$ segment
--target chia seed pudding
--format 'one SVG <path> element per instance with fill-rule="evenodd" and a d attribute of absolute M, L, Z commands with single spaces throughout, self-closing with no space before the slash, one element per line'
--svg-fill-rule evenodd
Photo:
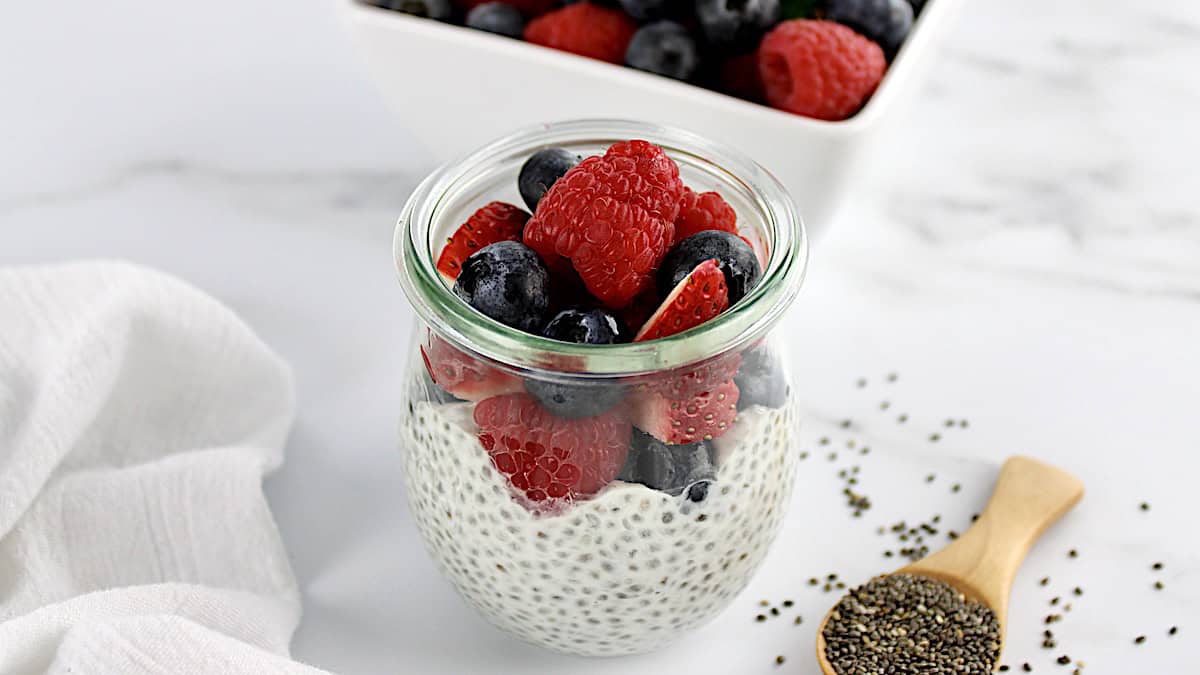
<path fill-rule="evenodd" d="M 796 426 L 795 396 L 771 328 L 799 290 L 807 251 L 802 229 L 788 198 L 772 177 L 734 152 L 681 132 L 625 122 L 578 122 L 546 126 L 505 139 L 434 175 L 417 189 L 401 219 L 396 244 L 402 284 L 421 321 L 417 326 L 401 428 L 406 488 L 414 520 L 434 561 L 463 597 L 495 625 L 528 642 L 567 653 L 602 656 L 646 652 L 715 616 L 748 583 L 778 531 L 799 457 L 790 442 Z"/>

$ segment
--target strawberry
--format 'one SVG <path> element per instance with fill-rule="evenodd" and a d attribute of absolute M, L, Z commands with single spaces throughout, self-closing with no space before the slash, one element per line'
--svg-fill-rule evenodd
<path fill-rule="evenodd" d="M 435 335 L 430 334 L 428 344 L 419 346 L 426 367 L 433 381 L 447 391 L 462 399 L 476 401 L 489 397 L 510 392 L 523 391 L 523 385 L 520 378 L 503 370 L 491 366 L 461 351 Z"/>
<path fill-rule="evenodd" d="M 457 279 L 463 262 L 472 254 L 485 246 L 501 241 L 520 241 L 525 224 L 530 217 L 529 213 L 513 205 L 498 201 L 493 201 L 478 210 L 463 223 L 448 240 L 441 252 L 436 265 L 438 270 L 451 279 Z"/>
<path fill-rule="evenodd" d="M 739 353 L 727 353 L 704 362 L 657 374 L 635 385 L 638 391 L 656 393 L 670 399 L 685 400 L 698 395 L 734 378 L 738 372 L 743 359 Z"/>
<path fill-rule="evenodd" d="M 695 267 L 671 292 L 634 338 L 634 342 L 658 339 L 679 333 L 698 326 L 719 314 L 729 307 L 725 276 L 716 260 L 706 260 Z"/>
<path fill-rule="evenodd" d="M 736 384 L 731 380 L 719 384 L 690 398 L 682 400 L 669 398 L 659 393 L 641 391 L 632 394 L 633 420 L 636 427 L 671 445 L 680 445 L 718 438 L 723 435 L 732 427 L 737 415 L 737 401 L 740 394 Z"/>
<path fill-rule="evenodd" d="M 558 418 L 543 408 L 533 396 L 521 392 L 488 398 L 475 405 L 474 419 L 480 430 L 479 439 L 497 469 L 509 479 L 510 484 L 534 504 L 551 499 L 572 499 L 596 494 L 615 478 L 627 457 L 632 430 L 626 411 L 620 406 L 595 417 L 576 419 Z"/>

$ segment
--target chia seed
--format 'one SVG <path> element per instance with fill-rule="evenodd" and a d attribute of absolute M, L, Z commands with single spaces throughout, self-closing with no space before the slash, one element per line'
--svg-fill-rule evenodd
<path fill-rule="evenodd" d="M 948 584 L 929 578 L 910 575 L 894 575 L 878 578 L 849 592 L 835 607 L 822 633 L 826 642 L 826 656 L 838 675 L 862 675 L 885 672 L 952 673 L 962 675 L 982 675 L 993 672 L 999 657 L 1000 638 L 999 625 L 993 611 L 981 603 L 970 601 Z"/>

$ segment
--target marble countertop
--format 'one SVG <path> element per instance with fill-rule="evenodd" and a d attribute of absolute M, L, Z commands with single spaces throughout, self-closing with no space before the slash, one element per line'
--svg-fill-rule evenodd
<path fill-rule="evenodd" d="M 995 467 L 1007 455 L 1026 452 L 1068 468 L 1084 479 L 1090 494 L 1034 551 L 1017 585 L 1007 661 L 1049 671 L 1060 652 L 1086 661 L 1088 673 L 1200 671 L 1200 551 L 1194 533 L 1200 458 L 1200 137 L 1193 120 L 1200 105 L 1200 8 L 1190 0 L 1141 4 L 1108 0 L 974 0 L 965 4 L 918 99 L 898 120 L 829 236 L 818 244 L 804 294 L 786 320 L 809 424 L 800 441 L 816 445 L 844 416 L 856 419 L 852 441 L 962 476 L 968 497 L 943 507 L 963 518 L 981 503 Z M 822 504 L 802 495 L 761 575 L 723 618 L 658 654 L 621 660 L 585 661 L 544 654 L 487 627 L 442 584 L 419 544 L 398 484 L 397 411 L 411 315 L 392 276 L 389 239 L 398 208 L 430 163 L 363 77 L 330 2 L 150 3 L 116 0 L 89 4 L 19 3 L 0 24 L 0 265 L 115 256 L 151 265 L 187 279 L 233 307 L 295 366 L 301 405 L 286 464 L 266 485 L 304 596 L 306 615 L 293 644 L 294 657 L 337 672 L 769 672 L 813 673 L 810 628 L 752 627 L 758 599 L 793 596 L 813 621 L 834 598 L 803 596 L 802 581 L 825 544 L 806 527 Z M 939 499 L 913 489 L 893 490 L 892 510 L 855 523 L 839 506 L 826 517 L 845 536 L 835 564 L 853 581 L 885 568 L 872 531 L 894 512 L 938 508 Z M 1057 631 L 1060 649 L 1039 648 L 1048 593 L 1068 595 L 1075 584 L 1086 591 Z M 946 419 L 969 419 L 971 425 L 930 441 Z"/>

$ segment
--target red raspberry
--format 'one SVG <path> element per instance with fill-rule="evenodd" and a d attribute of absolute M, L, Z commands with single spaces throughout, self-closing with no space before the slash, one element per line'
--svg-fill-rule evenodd
<path fill-rule="evenodd" d="M 525 17 L 535 17 L 543 14 L 553 8 L 558 4 L 557 0 L 503 0 L 504 4 L 511 5 L 522 13 Z M 462 9 L 464 15 L 476 6 L 495 0 L 455 0 L 454 4 Z"/>
<path fill-rule="evenodd" d="M 627 456 L 632 428 L 622 405 L 599 416 L 572 420 L 556 417 L 541 406 L 532 395 L 522 393 L 497 396 L 480 402 L 475 406 L 474 419 L 480 429 L 479 440 L 490 456 L 495 467 L 533 503 L 552 499 L 571 499 L 595 494 L 616 478 Z"/>
<path fill-rule="evenodd" d="M 448 240 L 437 261 L 437 270 L 455 280 L 460 272 L 463 261 L 476 251 L 490 244 L 502 241 L 520 241 L 523 228 L 530 216 L 526 211 L 510 204 L 498 201 L 493 201 L 478 210 L 462 224 Z"/>
<path fill-rule="evenodd" d="M 603 156 L 587 158 L 557 181 L 540 201 L 536 212 L 524 230 L 524 242 L 548 260 L 556 256 L 568 257 L 590 292 L 610 308 L 619 309 L 630 304 L 639 293 L 652 285 L 654 272 L 674 239 L 674 224 L 684 187 L 678 176 L 678 167 L 658 146 L 637 140 L 614 144 Z"/>
<path fill-rule="evenodd" d="M 737 216 L 733 208 L 716 192 L 697 193 L 686 187 L 680 205 L 680 211 L 675 221 L 675 243 L 701 231 L 716 230 L 737 234 Z"/>
<path fill-rule="evenodd" d="M 797 19 L 782 22 L 763 38 L 759 48 L 759 69 L 765 87 L 767 100 L 774 107 L 814 118 L 833 121 L 846 119 L 858 111 L 877 87 L 886 69 L 886 59 L 879 45 L 849 28 L 830 21 Z"/>
<path fill-rule="evenodd" d="M 626 50 L 637 28 L 637 23 L 620 11 L 592 4 L 588 2 L 579 2 L 542 15 L 528 23 L 524 33 L 525 40 L 532 43 L 616 64 L 623 64 Z"/>

